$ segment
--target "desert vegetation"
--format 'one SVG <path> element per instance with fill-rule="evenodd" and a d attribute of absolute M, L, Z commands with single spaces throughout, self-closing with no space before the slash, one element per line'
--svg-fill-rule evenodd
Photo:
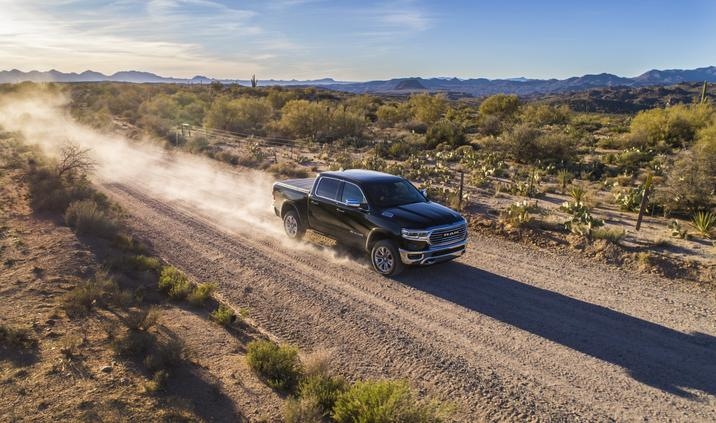
<path fill-rule="evenodd" d="M 63 88 L 72 100 L 68 106 L 77 119 L 100 128 L 118 128 L 133 137 L 151 137 L 169 147 L 206 155 L 229 164 L 264 169 L 280 177 L 306 177 L 321 169 L 366 168 L 400 174 L 423 186 L 432 198 L 459 208 L 469 216 L 474 228 L 538 242 L 543 236 L 560 238 L 579 249 L 599 239 L 618 243 L 628 261 L 645 250 L 668 257 L 670 243 L 689 253 L 678 259 L 708 264 L 713 255 L 707 215 L 715 211 L 716 115 L 709 92 L 702 98 L 694 91 L 693 101 L 666 105 L 658 101 L 613 113 L 580 112 L 570 96 L 525 99 L 502 94 L 480 99 L 464 98 L 453 100 L 442 94 L 416 93 L 404 96 L 353 95 L 313 88 L 258 87 L 253 89 L 237 86 L 128 85 L 108 84 L 79 84 Z M 637 232 L 635 221 L 641 211 L 653 225 Z M 690 236 L 671 237 L 674 222 Z M 684 277 L 701 279 L 713 277 L 707 274 L 681 273 Z M 584 190 L 584 200 L 573 198 L 574 190 Z M 42 197 L 50 208 L 57 199 Z M 572 234 L 585 239 L 587 244 L 571 239 Z M 83 195 L 71 192 L 69 202 Z M 90 202 L 80 205 L 90 213 Z M 51 184 L 61 184 L 62 174 Z M 652 92 L 639 89 L 641 97 Z"/>

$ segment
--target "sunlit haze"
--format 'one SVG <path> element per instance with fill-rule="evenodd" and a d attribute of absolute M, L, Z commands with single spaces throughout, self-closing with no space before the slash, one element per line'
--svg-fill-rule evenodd
<path fill-rule="evenodd" d="M 711 65 L 716 54 L 716 4 L 713 0 L 653 1 L 436 1 L 324 1 L 320 0 L 234 1 L 193 0 L 109 1 L 71 0 L 20 1 L 0 0 L 0 56 L 3 70 L 59 70 L 66 72 L 98 71 L 108 74 L 123 70 L 141 70 L 174 77 L 207 76 L 217 78 L 247 79 L 254 73 L 261 79 L 309 79 L 330 77 L 341 80 L 389 79 L 393 77 L 420 76 L 563 78 L 582 74 L 607 72 L 632 77 L 650 69 L 691 68 Z"/>

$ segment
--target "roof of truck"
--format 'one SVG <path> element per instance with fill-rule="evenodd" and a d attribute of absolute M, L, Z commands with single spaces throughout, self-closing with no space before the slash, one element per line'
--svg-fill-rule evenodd
<path fill-rule="evenodd" d="M 402 178 L 397 176 L 381 172 L 371 170 L 359 169 L 349 169 L 351 170 L 322 172 L 321 176 L 332 176 L 354 182 L 358 182 L 360 183 L 391 180 L 397 180 Z"/>

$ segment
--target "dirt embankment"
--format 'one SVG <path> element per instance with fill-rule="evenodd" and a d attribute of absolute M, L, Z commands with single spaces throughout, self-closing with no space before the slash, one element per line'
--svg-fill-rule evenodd
<path fill-rule="evenodd" d="M 244 355 L 246 343 L 257 335 L 248 328 L 230 332 L 208 320 L 206 310 L 166 301 L 157 294 L 156 283 L 140 288 L 144 294 L 141 307 L 158 306 L 159 322 L 151 331 L 155 339 L 169 339 L 182 345 L 181 361 L 175 366 L 159 392 L 148 391 L 153 376 L 146 371 L 144 364 L 118 357 L 112 347 L 113 341 L 131 310 L 97 305 L 86 315 L 70 317 L 64 307 L 66 296 L 106 266 L 107 250 L 98 242 L 78 237 L 60 221 L 61 217 L 50 213 L 36 213 L 30 208 L 25 173 L 0 165 L 0 326 L 27 331 L 28 349 L 0 342 L 0 421 L 280 421 L 282 398 L 260 381 L 248 368 Z M 141 279 L 118 279 L 122 288 L 142 286 Z M 2 150 L 0 162 L 4 161 L 7 151 Z"/>

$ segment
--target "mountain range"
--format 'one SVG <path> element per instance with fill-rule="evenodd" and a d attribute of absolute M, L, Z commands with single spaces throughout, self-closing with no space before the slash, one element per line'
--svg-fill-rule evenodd
<path fill-rule="evenodd" d="M 418 91 L 445 92 L 458 95 L 473 96 L 481 96 L 499 93 L 511 93 L 521 95 L 526 95 L 584 91 L 589 89 L 611 87 L 635 87 L 669 85 L 685 82 L 716 82 L 716 65 L 688 70 L 675 69 L 667 70 L 651 70 L 635 77 L 623 77 L 607 73 L 586 75 L 564 79 L 530 79 L 526 78 L 492 79 L 427 78 L 413 77 L 361 82 L 338 81 L 328 78 L 313 80 L 258 80 L 259 86 L 313 86 L 355 93 L 387 93 L 398 94 Z M 53 69 L 46 72 L 36 71 L 24 72 L 14 69 L 9 71 L 0 71 L 0 83 L 17 83 L 25 81 L 40 82 L 98 82 L 105 81 L 135 83 L 158 83 L 209 84 L 216 81 L 226 84 L 250 85 L 250 80 L 215 79 L 199 75 L 189 79 L 181 78 L 163 77 L 149 72 L 131 71 L 123 71 L 108 75 L 88 70 L 81 73 L 64 73 Z"/>

